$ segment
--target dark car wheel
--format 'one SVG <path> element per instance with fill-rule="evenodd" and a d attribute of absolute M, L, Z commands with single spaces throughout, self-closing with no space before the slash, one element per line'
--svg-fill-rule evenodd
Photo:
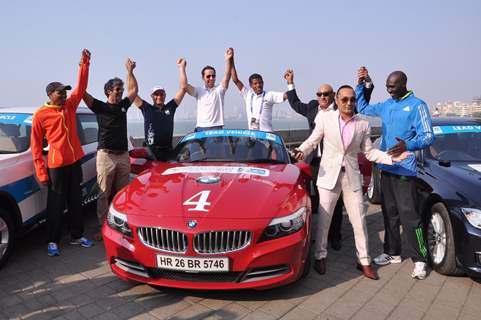
<path fill-rule="evenodd" d="M 8 258 L 12 251 L 14 244 L 15 234 L 14 225 L 13 221 L 11 217 L 7 212 L 0 208 L 0 269 Z"/>
<path fill-rule="evenodd" d="M 380 177 L 380 173 L 379 169 L 375 166 L 373 164 L 372 169 L 371 180 L 367 190 L 367 197 L 370 203 L 375 204 L 380 204 L 381 202 L 381 196 Z"/>
<path fill-rule="evenodd" d="M 449 275 L 459 275 L 463 274 L 462 268 L 457 267 L 453 231 L 448 211 L 442 203 L 435 203 L 431 208 L 429 219 L 427 222 L 427 242 L 429 253 L 429 258 L 434 270 L 442 274 Z"/>

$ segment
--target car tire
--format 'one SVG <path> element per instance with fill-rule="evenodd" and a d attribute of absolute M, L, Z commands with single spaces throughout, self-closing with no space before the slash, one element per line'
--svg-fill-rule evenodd
<path fill-rule="evenodd" d="M 15 232 L 14 223 L 12 218 L 8 212 L 0 208 L 0 269 L 4 265 L 12 251 L 14 246 L 15 240 Z"/>
<path fill-rule="evenodd" d="M 438 202 L 432 206 L 427 220 L 425 233 L 428 252 L 429 261 L 433 269 L 439 273 L 446 275 L 461 275 L 464 273 L 457 263 L 454 240 L 453 230 L 448 210 L 442 203 Z"/>
<path fill-rule="evenodd" d="M 312 246 L 309 240 L 308 246 L 309 244 L 309 249 L 307 255 L 303 268 L 302 275 L 301 273 L 300 279 L 306 278 L 309 273 L 312 265 L 312 255 L 311 248 Z"/>
<path fill-rule="evenodd" d="M 367 198 L 371 204 L 380 204 L 381 202 L 381 195 L 380 176 L 380 172 L 378 168 L 374 165 L 372 167 L 371 181 L 369 185 L 366 194 Z"/>

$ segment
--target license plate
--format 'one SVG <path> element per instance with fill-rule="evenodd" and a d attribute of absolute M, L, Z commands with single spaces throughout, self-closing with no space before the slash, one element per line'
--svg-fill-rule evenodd
<path fill-rule="evenodd" d="M 229 260 L 227 257 L 221 258 L 199 258 L 183 257 L 167 255 L 163 255 L 157 254 L 157 264 L 158 268 L 191 272 L 224 272 L 229 271 Z"/>

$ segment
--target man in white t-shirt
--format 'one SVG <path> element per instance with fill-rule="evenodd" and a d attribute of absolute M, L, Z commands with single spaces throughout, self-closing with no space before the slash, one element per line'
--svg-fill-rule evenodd
<path fill-rule="evenodd" d="M 208 65 L 201 70 L 204 86 L 200 87 L 194 87 L 188 83 L 186 89 L 188 94 L 196 98 L 197 106 L 197 120 L 195 132 L 216 129 L 222 129 L 224 125 L 224 96 L 230 82 L 233 52 L 233 48 L 229 48 L 225 54 L 225 60 L 226 66 L 224 76 L 220 85 L 215 86 L 216 74 L 214 67 Z"/>
<path fill-rule="evenodd" d="M 258 130 L 272 132 L 272 112 L 274 104 L 281 103 L 287 99 L 285 92 L 264 91 L 263 87 L 264 83 L 261 75 L 256 73 L 252 74 L 249 78 L 250 89 L 244 86 L 243 82 L 239 80 L 235 67 L 234 58 L 232 58 L 232 63 L 231 76 L 233 81 L 241 93 L 245 103 L 248 123 L 248 128 L 252 130 Z"/>

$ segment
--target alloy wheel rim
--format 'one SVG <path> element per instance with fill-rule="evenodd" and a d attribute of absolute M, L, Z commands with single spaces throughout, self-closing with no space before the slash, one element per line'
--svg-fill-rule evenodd
<path fill-rule="evenodd" d="M 1 259 L 4 255 L 8 247 L 9 239 L 9 233 L 8 226 L 5 220 L 1 217 L 0 218 L 0 257 Z"/>
<path fill-rule="evenodd" d="M 444 222 L 441 216 L 438 212 L 434 212 L 431 217 L 428 228 L 428 242 L 429 250 L 433 263 L 438 264 L 442 262 L 446 254 L 446 230 Z"/>

